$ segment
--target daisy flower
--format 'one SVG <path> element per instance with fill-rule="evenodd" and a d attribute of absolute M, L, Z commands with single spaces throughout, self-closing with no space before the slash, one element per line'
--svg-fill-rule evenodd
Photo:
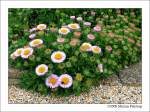
<path fill-rule="evenodd" d="M 84 22 L 84 25 L 87 26 L 91 26 L 91 22 Z"/>
<path fill-rule="evenodd" d="M 29 35 L 29 38 L 32 39 L 36 36 L 36 34 L 33 34 Z"/>
<path fill-rule="evenodd" d="M 95 16 L 96 12 L 92 11 L 91 14 L 93 16 Z"/>
<path fill-rule="evenodd" d="M 23 58 L 27 58 L 33 54 L 33 49 L 29 47 L 27 47 L 23 49 L 21 53 L 21 57 Z"/>
<path fill-rule="evenodd" d="M 56 51 L 54 52 L 53 52 L 51 56 L 51 60 L 55 63 L 60 63 L 64 61 L 66 57 L 66 54 L 64 52 L 60 51 Z"/>
<path fill-rule="evenodd" d="M 17 58 L 13 52 L 10 56 L 11 58 L 11 59 L 15 60 Z"/>
<path fill-rule="evenodd" d="M 92 34 L 88 34 L 87 37 L 89 40 L 94 40 L 95 38 L 96 37 Z"/>
<path fill-rule="evenodd" d="M 31 28 L 29 32 L 31 33 L 37 30 L 37 28 L 32 28 L 32 30 Z"/>
<path fill-rule="evenodd" d="M 59 31 L 59 33 L 65 35 L 69 33 L 71 31 L 67 28 L 60 28 Z"/>
<path fill-rule="evenodd" d="M 35 39 L 33 40 L 28 44 L 32 47 L 37 47 L 41 45 L 42 43 L 43 45 L 43 40 L 39 39 Z"/>
<path fill-rule="evenodd" d="M 80 21 L 79 22 L 83 20 L 83 19 L 84 18 L 80 17 L 75 18 L 78 20 L 76 21 Z"/>
<path fill-rule="evenodd" d="M 21 54 L 23 50 L 23 48 L 19 48 L 14 52 L 14 56 L 17 56 L 15 57 L 21 56 Z"/>
<path fill-rule="evenodd" d="M 133 43 L 135 43 L 135 40 L 131 39 L 133 38 L 128 38 L 128 42 Z"/>
<path fill-rule="evenodd" d="M 52 28 L 54 27 L 50 28 L 50 31 L 53 32 L 57 32 L 59 30 L 56 28 Z"/>
<path fill-rule="evenodd" d="M 72 39 L 71 40 L 69 44 L 72 46 L 77 46 L 75 45 L 79 44 L 79 39 L 74 38 Z"/>
<path fill-rule="evenodd" d="M 50 87 L 51 88 L 55 88 L 59 86 L 59 80 L 58 82 L 59 77 L 57 75 L 53 74 L 51 74 L 46 80 L 45 82 L 46 86 Z"/>
<path fill-rule="evenodd" d="M 65 42 L 65 38 L 57 38 L 57 42 L 60 43 L 64 43 Z"/>
<path fill-rule="evenodd" d="M 37 27 L 38 30 L 45 30 L 47 26 L 44 24 L 39 24 Z"/>
<path fill-rule="evenodd" d="M 73 33 L 75 37 L 80 37 L 81 36 L 81 32 L 77 31 L 79 32 L 75 32 Z"/>
<path fill-rule="evenodd" d="M 91 49 L 93 53 L 100 53 L 101 52 L 101 48 L 97 46 L 92 46 Z"/>
<path fill-rule="evenodd" d="M 75 16 L 70 16 L 70 19 L 75 19 Z"/>
<path fill-rule="evenodd" d="M 37 66 L 35 71 L 38 76 L 42 76 L 46 74 L 48 71 L 48 66 L 44 64 L 39 65 Z"/>
<path fill-rule="evenodd" d="M 68 27 L 71 29 L 76 30 L 74 29 L 79 29 L 80 28 L 79 24 L 75 23 L 71 23 L 73 24 L 69 24 Z"/>
<path fill-rule="evenodd" d="M 67 88 L 71 87 L 73 80 L 71 76 L 67 74 L 62 74 L 59 78 L 60 86 L 63 88 Z"/>
<path fill-rule="evenodd" d="M 110 52 L 112 51 L 112 47 L 110 46 L 106 46 L 105 49 Z"/>
<path fill-rule="evenodd" d="M 81 51 L 91 51 L 91 49 L 92 45 L 89 43 L 83 43 L 80 48 Z"/>
<path fill-rule="evenodd" d="M 103 64 L 98 64 L 98 68 L 101 73 L 103 72 Z"/>
<path fill-rule="evenodd" d="M 98 25 L 93 28 L 94 30 L 95 31 L 97 32 L 101 31 L 101 27 Z"/>

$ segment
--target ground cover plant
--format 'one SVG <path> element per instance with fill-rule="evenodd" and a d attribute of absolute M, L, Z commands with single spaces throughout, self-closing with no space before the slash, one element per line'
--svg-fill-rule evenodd
<path fill-rule="evenodd" d="M 20 87 L 32 90 L 46 95 L 50 94 L 59 95 L 68 95 L 73 94 L 78 95 L 82 92 L 88 91 L 93 85 L 97 85 L 101 80 L 110 76 L 116 74 L 121 70 L 128 66 L 141 60 L 141 46 L 142 42 L 141 31 L 141 9 L 9 9 L 9 67 L 11 67 L 26 71 L 20 77 Z"/>

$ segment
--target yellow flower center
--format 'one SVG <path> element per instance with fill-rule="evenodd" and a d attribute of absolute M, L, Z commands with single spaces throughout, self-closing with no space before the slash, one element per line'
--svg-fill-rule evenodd
<path fill-rule="evenodd" d="M 83 46 L 82 44 L 81 49 L 84 50 L 90 49 L 90 45 L 86 44 L 84 45 Z"/>
<path fill-rule="evenodd" d="M 88 45 L 84 45 L 83 48 L 88 49 L 91 47 Z"/>
<path fill-rule="evenodd" d="M 55 78 L 50 78 L 48 82 L 52 84 L 53 85 L 55 85 L 57 81 L 57 79 Z"/>
<path fill-rule="evenodd" d="M 22 50 L 20 49 L 16 52 L 19 54 L 21 54 Z"/>
<path fill-rule="evenodd" d="M 70 28 L 76 29 L 77 27 L 77 25 L 73 24 L 69 25 L 72 27 Z"/>
<path fill-rule="evenodd" d="M 63 33 L 67 33 L 67 29 L 61 29 L 62 34 Z"/>
<path fill-rule="evenodd" d="M 44 25 L 40 25 L 39 28 L 40 29 L 44 29 L 46 27 Z"/>
<path fill-rule="evenodd" d="M 96 47 L 92 49 L 94 50 L 92 51 L 96 52 L 100 52 L 100 48 Z"/>
<path fill-rule="evenodd" d="M 23 54 L 26 55 L 27 55 L 31 52 L 30 51 L 28 48 L 27 50 L 25 50 Z"/>
<path fill-rule="evenodd" d="M 42 66 L 43 67 L 39 67 L 38 72 L 41 73 L 45 72 L 46 70 L 46 68 Z"/>
<path fill-rule="evenodd" d="M 61 82 L 65 85 L 67 85 L 69 83 L 69 79 L 67 77 L 63 77 L 61 80 Z"/>
<path fill-rule="evenodd" d="M 54 55 L 55 59 L 60 60 L 58 59 L 62 59 L 62 57 L 63 57 L 61 53 L 57 53 L 56 55 L 55 53 L 55 57 Z"/>
<path fill-rule="evenodd" d="M 40 40 L 34 40 L 33 43 L 35 45 L 40 44 Z"/>

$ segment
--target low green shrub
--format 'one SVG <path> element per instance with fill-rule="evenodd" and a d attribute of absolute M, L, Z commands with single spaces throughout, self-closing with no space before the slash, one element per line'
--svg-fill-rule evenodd
<path fill-rule="evenodd" d="M 142 41 L 141 34 L 141 9 L 9 9 L 9 66 L 15 68 L 28 71 L 20 76 L 20 86 L 24 88 L 39 92 L 43 94 L 67 95 L 74 94 L 79 95 L 83 91 L 88 91 L 93 85 L 97 85 L 101 79 L 106 78 L 112 75 L 117 73 L 125 67 L 137 62 L 141 59 L 141 45 Z"/>

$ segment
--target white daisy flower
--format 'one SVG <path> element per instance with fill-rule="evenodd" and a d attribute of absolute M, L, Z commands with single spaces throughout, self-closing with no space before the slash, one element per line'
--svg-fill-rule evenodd
<path fill-rule="evenodd" d="M 71 23 L 73 24 L 68 24 L 68 27 L 71 29 L 76 30 L 74 29 L 79 29 L 80 28 L 79 24 L 75 23 Z"/>
<path fill-rule="evenodd" d="M 29 38 L 32 39 L 36 36 L 36 34 L 33 34 L 29 35 Z"/>
<path fill-rule="evenodd" d="M 103 71 L 103 64 L 98 64 L 99 71 L 102 73 Z"/>
<path fill-rule="evenodd" d="M 37 28 L 32 28 L 32 30 L 31 28 L 29 32 L 31 33 L 37 30 Z"/>
<path fill-rule="evenodd" d="M 19 56 L 20 56 L 23 50 L 23 48 L 19 48 L 14 52 L 14 56 L 18 57 Z"/>
<path fill-rule="evenodd" d="M 21 53 L 21 57 L 23 58 L 27 58 L 33 54 L 33 49 L 29 47 L 26 48 L 25 47 Z"/>
<path fill-rule="evenodd" d="M 91 49 L 93 53 L 101 53 L 101 48 L 97 46 L 92 46 Z"/>
<path fill-rule="evenodd" d="M 77 17 L 73 16 L 70 16 L 70 19 L 75 19 Z"/>
<path fill-rule="evenodd" d="M 51 56 L 51 60 L 55 63 L 60 63 L 64 61 L 66 57 L 66 54 L 64 52 L 60 51 L 56 51 L 54 52 L 53 52 Z"/>
<path fill-rule="evenodd" d="M 60 28 L 59 31 L 59 33 L 65 35 L 69 33 L 71 31 L 67 28 Z"/>
<path fill-rule="evenodd" d="M 43 45 L 43 40 L 39 39 L 35 39 L 33 40 L 28 44 L 32 47 L 37 47 L 41 45 L 42 43 Z"/>
<path fill-rule="evenodd" d="M 11 58 L 11 59 L 15 60 L 17 58 L 13 52 L 10 56 Z"/>
<path fill-rule="evenodd" d="M 38 76 L 42 76 L 46 74 L 48 71 L 48 66 L 44 64 L 39 65 L 37 66 L 35 71 Z"/>
<path fill-rule="evenodd" d="M 77 19 L 76 17 L 77 21 L 82 21 L 84 19 L 81 17 L 77 17 Z"/>
<path fill-rule="evenodd" d="M 81 51 L 91 51 L 91 49 L 92 45 L 89 43 L 83 43 L 80 48 Z"/>
<path fill-rule="evenodd" d="M 37 27 L 38 30 L 45 30 L 47 26 L 44 24 L 39 24 Z"/>
<path fill-rule="evenodd" d="M 59 78 L 60 86 L 63 88 L 67 88 L 71 87 L 71 86 L 73 82 L 73 80 L 71 76 L 67 74 L 62 74 Z"/>

